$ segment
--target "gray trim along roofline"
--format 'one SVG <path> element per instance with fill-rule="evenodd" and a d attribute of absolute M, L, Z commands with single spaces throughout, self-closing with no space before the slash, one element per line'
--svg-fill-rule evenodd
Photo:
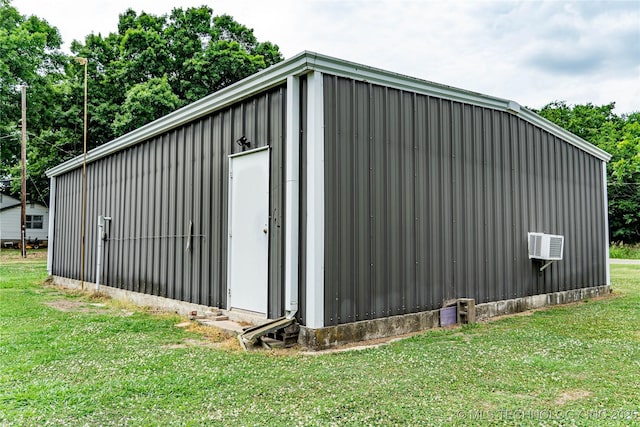
<path fill-rule="evenodd" d="M 2 212 L 13 209 L 17 208 L 21 208 L 21 204 L 17 204 L 13 205 L 7 206 L 0 208 L 0 212 Z M 50 208 L 40 203 L 34 202 L 28 202 L 25 204 L 29 205 L 33 204 L 44 208 L 47 209 L 49 209 Z"/>
<path fill-rule="evenodd" d="M 13 209 L 17 208 L 21 208 L 21 204 L 17 204 L 13 205 L 7 206 L 0 208 L 0 212 L 2 212 Z"/>
<path fill-rule="evenodd" d="M 511 101 L 395 73 L 307 51 L 304 51 L 287 60 L 283 61 L 160 118 L 92 150 L 87 153 L 87 162 L 89 163 L 168 131 L 195 119 L 211 113 L 264 90 L 285 83 L 289 75 L 300 75 L 310 71 L 317 71 L 427 95 L 434 96 L 511 113 L 563 139 L 580 149 L 604 161 L 609 161 L 612 156 L 590 143 Z M 58 176 L 81 166 L 84 158 L 79 156 L 50 169 L 46 173 L 48 177 Z"/>

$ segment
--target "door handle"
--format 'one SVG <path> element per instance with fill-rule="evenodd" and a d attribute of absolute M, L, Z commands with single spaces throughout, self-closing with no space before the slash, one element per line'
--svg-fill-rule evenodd
<path fill-rule="evenodd" d="M 266 226 L 263 230 L 263 233 L 266 234 L 268 233 L 268 229 Z"/>

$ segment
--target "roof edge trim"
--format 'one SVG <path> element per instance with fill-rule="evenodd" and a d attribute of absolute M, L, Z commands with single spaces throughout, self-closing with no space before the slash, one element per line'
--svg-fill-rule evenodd
<path fill-rule="evenodd" d="M 478 106 L 494 109 L 518 116 L 524 120 L 539 127 L 564 140 L 570 144 L 604 161 L 610 161 L 611 155 L 594 145 L 513 101 L 474 92 L 387 71 L 313 53 L 306 53 L 313 58 L 310 62 L 310 68 L 327 73 L 396 88 L 426 95 L 438 97 Z"/>
<path fill-rule="evenodd" d="M 520 116 L 527 121 L 539 127 L 548 131 L 552 134 L 566 141 L 570 144 L 586 152 L 603 161 L 608 162 L 612 156 L 607 152 L 590 143 L 582 138 L 570 132 L 541 116 L 527 109 L 523 108 L 521 111 Z"/>

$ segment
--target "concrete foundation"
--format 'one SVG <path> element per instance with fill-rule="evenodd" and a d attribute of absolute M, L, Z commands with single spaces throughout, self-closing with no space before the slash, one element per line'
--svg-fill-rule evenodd
<path fill-rule="evenodd" d="M 260 316 L 250 312 L 233 310 L 223 310 L 216 307 L 212 307 L 146 294 L 125 290 L 104 285 L 100 285 L 99 291 L 115 299 L 129 302 L 142 307 L 150 307 L 164 311 L 170 312 L 174 312 L 183 316 L 189 316 L 192 311 L 197 311 L 200 315 L 210 311 L 221 310 L 231 320 L 235 322 L 244 322 L 256 325 L 260 325 L 269 321 L 264 316 Z M 51 276 L 53 283 L 66 289 L 81 290 L 81 281 L 58 276 Z M 85 291 L 93 292 L 95 289 L 95 284 L 90 282 L 85 282 L 84 287 Z"/>
<path fill-rule="evenodd" d="M 427 329 L 439 327 L 439 310 L 421 312 L 363 321 L 322 328 L 312 329 L 301 325 L 298 342 L 302 345 L 313 350 L 320 350 L 344 344 L 380 338 L 390 337 Z"/>
<path fill-rule="evenodd" d="M 298 343 L 312 350 L 321 350 L 349 343 L 396 336 L 439 327 L 440 319 L 440 309 L 435 310 L 350 323 L 315 329 L 300 326 Z M 485 303 L 475 305 L 475 319 L 484 320 L 497 316 L 511 314 L 544 307 L 575 302 L 588 298 L 609 294 L 611 290 L 609 285 L 592 287 Z M 115 299 L 129 301 L 139 306 L 155 308 L 188 316 L 193 311 L 204 313 L 215 308 L 101 285 L 100 291 Z M 233 321 L 250 323 L 256 325 L 265 323 L 269 320 L 249 312 L 230 310 L 220 310 Z M 53 283 L 68 289 L 81 290 L 81 281 L 52 275 Z M 85 290 L 94 291 L 95 283 L 85 282 Z"/>
<path fill-rule="evenodd" d="M 492 317 L 516 313 L 544 307 L 575 302 L 588 298 L 593 298 L 602 295 L 610 294 L 611 290 L 609 285 L 602 285 L 600 286 L 564 291 L 499 301 L 479 304 L 476 305 L 476 319 L 480 320 L 484 320 Z"/>
<path fill-rule="evenodd" d="M 440 309 L 436 310 L 357 322 L 322 328 L 313 329 L 301 326 L 299 338 L 300 344 L 311 349 L 320 350 L 345 344 L 360 341 L 390 337 L 438 327 Z M 483 320 L 497 316 L 516 313 L 544 307 L 574 302 L 611 293 L 609 284 L 600 286 L 525 297 L 479 304 L 475 305 L 475 316 L 477 320 Z"/>

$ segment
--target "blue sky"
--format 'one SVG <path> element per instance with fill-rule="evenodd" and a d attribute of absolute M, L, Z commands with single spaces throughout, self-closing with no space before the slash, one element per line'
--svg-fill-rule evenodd
<path fill-rule="evenodd" d="M 58 28 L 67 44 L 92 32 L 106 34 L 115 31 L 119 14 L 129 8 L 155 14 L 168 13 L 177 4 L 184 8 L 206 4 L 212 7 L 216 14 L 229 13 L 239 22 L 253 29 L 259 40 L 277 43 L 286 58 L 304 50 L 309 50 L 424 79 L 512 100 L 536 109 L 553 100 L 565 100 L 571 104 L 591 102 L 598 105 L 616 101 L 618 114 L 640 110 L 640 0 L 594 1 L 515 1 L 325 0 L 183 0 L 179 2 L 164 0 L 88 0 L 84 2 L 73 0 L 12 0 L 12 4 L 23 14 L 36 14 Z"/>

